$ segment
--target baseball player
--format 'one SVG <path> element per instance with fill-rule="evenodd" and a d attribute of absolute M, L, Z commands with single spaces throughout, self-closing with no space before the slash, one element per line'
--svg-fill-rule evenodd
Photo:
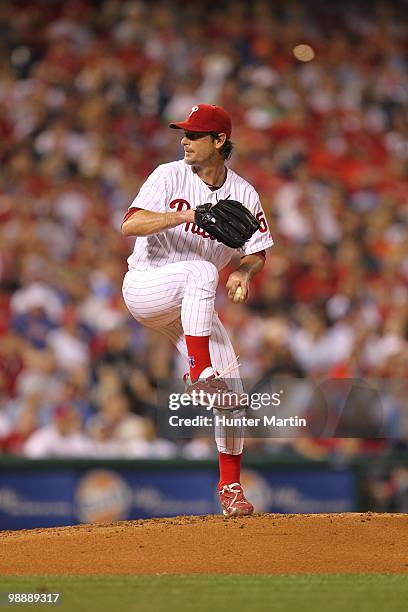
<path fill-rule="evenodd" d="M 214 309 L 214 305 L 219 271 L 232 259 L 234 249 L 220 242 L 196 224 L 196 208 L 205 203 L 214 204 L 225 197 L 243 204 L 258 221 L 257 230 L 239 250 L 242 264 L 229 277 L 226 285 L 229 299 L 235 303 L 247 301 L 251 278 L 263 268 L 266 250 L 273 242 L 257 193 L 250 184 L 225 165 L 232 152 L 231 134 L 232 128 L 230 116 L 223 108 L 213 105 L 199 104 L 192 107 L 184 122 L 171 123 L 168 127 L 184 131 L 181 141 L 184 151 L 184 159 L 160 165 L 151 174 L 141 188 L 124 217 L 122 231 L 125 236 L 136 236 L 134 250 L 128 260 L 129 269 L 123 281 L 123 298 L 130 312 L 137 321 L 166 335 L 185 358 L 189 366 L 189 377 L 193 385 L 218 392 L 228 391 L 222 376 L 227 373 L 231 390 L 238 393 L 243 391 L 235 353 L 226 331 Z M 240 468 L 243 449 L 243 432 L 241 427 L 220 426 L 214 431 L 219 455 L 219 493 L 224 516 L 247 515 L 253 513 L 253 506 L 245 497 L 240 481 Z"/>

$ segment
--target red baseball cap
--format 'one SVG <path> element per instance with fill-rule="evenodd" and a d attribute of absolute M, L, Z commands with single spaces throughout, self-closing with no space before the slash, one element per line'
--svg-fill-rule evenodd
<path fill-rule="evenodd" d="M 200 104 L 193 106 L 185 121 L 169 124 L 169 128 L 180 129 L 193 132 L 210 132 L 225 133 L 228 139 L 230 138 L 232 130 L 232 123 L 229 114 L 220 106 L 204 104 Z"/>

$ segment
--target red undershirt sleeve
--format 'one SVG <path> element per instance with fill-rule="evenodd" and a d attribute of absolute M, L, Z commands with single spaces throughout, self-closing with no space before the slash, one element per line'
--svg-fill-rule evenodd
<path fill-rule="evenodd" d="M 136 207 L 130 207 L 126 213 L 124 217 L 122 222 L 122 226 L 134 213 L 143 209 Z"/>

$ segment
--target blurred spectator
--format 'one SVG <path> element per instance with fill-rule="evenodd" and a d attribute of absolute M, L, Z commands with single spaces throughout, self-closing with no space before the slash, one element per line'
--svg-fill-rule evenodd
<path fill-rule="evenodd" d="M 129 401 L 124 394 L 106 393 L 100 398 L 100 411 L 88 422 L 87 430 L 91 438 L 96 442 L 95 449 L 95 454 L 124 457 L 155 457 L 168 458 L 174 456 L 177 451 L 175 446 L 172 442 L 155 437 L 154 425 L 151 419 L 147 417 L 133 414 L 130 411 Z"/>
<path fill-rule="evenodd" d="M 53 419 L 50 424 L 40 428 L 32 434 L 26 441 L 23 447 L 23 454 L 27 457 L 31 458 L 52 457 L 75 457 L 92 455 L 92 443 L 88 436 L 82 432 L 81 421 L 79 414 L 73 407 L 67 404 L 57 406 L 53 413 Z"/>
<path fill-rule="evenodd" d="M 64 312 L 61 319 L 61 325 L 58 329 L 50 330 L 46 337 L 48 346 L 53 350 L 58 367 L 62 370 L 67 371 L 89 367 L 89 354 L 88 341 L 85 331 L 79 327 L 78 315 L 76 311 L 73 307 L 67 307 Z"/>
<path fill-rule="evenodd" d="M 0 438 L 2 437 L 1 445 L 2 449 L 5 453 L 16 454 L 22 454 L 26 442 L 37 429 L 38 425 L 38 415 L 36 409 L 28 403 L 20 412 L 16 424 L 3 438 L 0 433 Z"/>
<path fill-rule="evenodd" d="M 122 394 L 110 394 L 104 396 L 101 400 L 101 406 L 98 414 L 91 418 L 87 427 L 89 433 L 93 439 L 111 441 L 125 445 L 129 442 L 139 440 L 147 440 L 152 437 L 152 425 L 143 417 L 131 413 L 128 399 Z"/>

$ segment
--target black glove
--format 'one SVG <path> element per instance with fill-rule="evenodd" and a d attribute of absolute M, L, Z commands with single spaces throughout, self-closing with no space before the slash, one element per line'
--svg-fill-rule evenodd
<path fill-rule="evenodd" d="M 199 205 L 195 211 L 195 223 L 212 237 L 232 248 L 239 248 L 243 246 L 260 227 L 260 223 L 249 210 L 238 201 L 227 199 L 223 199 L 213 205 L 209 203 Z"/>

